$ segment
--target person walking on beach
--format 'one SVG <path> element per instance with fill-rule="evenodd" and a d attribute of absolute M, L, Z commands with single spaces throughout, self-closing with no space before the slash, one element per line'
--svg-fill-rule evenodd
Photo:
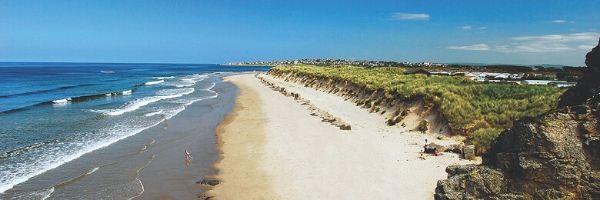
<path fill-rule="evenodd" d="M 186 148 L 184 155 L 186 160 L 191 160 L 192 158 L 192 157 L 188 150 Z"/>
<path fill-rule="evenodd" d="M 190 165 L 193 157 L 191 155 L 187 149 L 186 149 L 184 153 L 184 157 L 185 165 L 188 166 Z"/>

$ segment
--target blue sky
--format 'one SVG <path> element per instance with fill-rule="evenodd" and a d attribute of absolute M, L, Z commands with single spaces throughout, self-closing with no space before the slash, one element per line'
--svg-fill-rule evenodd
<path fill-rule="evenodd" d="M 240 61 L 309 58 L 333 58 L 408 61 L 505 63 L 510 64 L 554 64 L 583 65 L 584 55 L 597 42 L 600 35 L 600 1 L 588 0 L 541 1 L 535 0 L 511 0 L 489 1 L 474 0 L 362 1 L 238 1 L 219 0 L 189 1 L 128 1 L 124 0 L 80 1 L 54 1 L 0 0 L 0 61 L 59 61 L 82 62 L 153 62 L 176 63 L 222 63 Z"/>

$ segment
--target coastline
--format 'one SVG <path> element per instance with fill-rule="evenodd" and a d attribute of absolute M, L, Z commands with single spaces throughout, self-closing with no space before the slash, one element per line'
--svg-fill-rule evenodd
<path fill-rule="evenodd" d="M 218 157 L 218 152 L 215 143 L 214 130 L 217 125 L 233 107 L 237 88 L 229 83 L 219 81 L 211 88 L 219 95 L 215 98 L 209 98 L 193 102 L 175 115 L 153 126 L 146 128 L 135 134 L 88 153 L 73 160 L 16 185 L 11 189 L 0 195 L 0 199 L 98 199 L 108 196 L 119 199 L 189 199 L 196 198 L 204 190 L 196 183 L 205 175 L 214 173 L 212 165 Z M 193 155 L 193 160 L 186 165 L 183 154 L 186 149 Z"/>
<path fill-rule="evenodd" d="M 225 78 L 240 89 L 240 94 L 236 100 L 235 108 L 218 127 L 217 132 L 222 159 L 214 165 L 218 172 L 214 177 L 221 182 L 203 194 L 208 199 L 286 199 L 396 199 L 400 197 L 408 199 L 432 199 L 437 180 L 446 178 L 445 168 L 452 164 L 466 164 L 472 162 L 459 159 L 457 155 L 448 153 L 441 156 L 426 156 L 424 160 L 419 157 L 425 139 L 441 144 L 455 142 L 450 140 L 438 140 L 434 134 L 423 134 L 415 132 L 407 132 L 386 125 L 383 117 L 360 108 L 340 97 L 291 83 L 279 82 L 280 86 L 285 86 L 288 91 L 296 92 L 320 109 L 340 117 L 352 126 L 352 130 L 342 130 L 312 115 L 308 107 L 262 84 L 257 78 L 250 74 L 230 76 Z"/>
<path fill-rule="evenodd" d="M 208 191 L 203 196 L 207 199 L 217 196 L 218 199 L 277 199 L 275 194 L 273 194 L 269 181 L 265 181 L 266 173 L 260 166 L 263 161 L 264 147 L 266 139 L 264 133 L 264 122 L 261 100 L 255 90 L 247 85 L 239 83 L 239 77 L 249 75 L 235 75 L 226 77 L 225 80 L 231 82 L 238 87 L 239 91 L 234 108 L 216 128 L 217 145 L 220 153 L 219 160 L 212 166 L 217 170 L 217 175 L 206 177 L 213 179 L 219 179 L 220 183 L 214 188 L 207 187 Z"/>
<path fill-rule="evenodd" d="M 233 85 L 222 81 L 214 88 L 219 94 L 218 98 L 196 102 L 189 106 L 183 111 L 172 118 L 162 127 L 152 127 L 160 132 L 162 141 L 156 140 L 155 146 L 147 149 L 154 155 L 154 159 L 140 171 L 139 178 L 143 184 L 145 191 L 137 199 L 191 199 L 196 198 L 205 190 L 197 184 L 204 176 L 215 172 L 211 166 L 218 158 L 218 151 L 214 131 L 217 126 L 234 107 L 234 100 L 238 89 Z M 184 151 L 189 151 L 193 158 L 187 163 L 184 156 Z"/>

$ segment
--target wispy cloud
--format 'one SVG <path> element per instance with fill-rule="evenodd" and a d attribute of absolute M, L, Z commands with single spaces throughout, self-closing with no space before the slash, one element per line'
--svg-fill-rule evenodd
<path fill-rule="evenodd" d="M 514 40 L 521 41 L 539 41 L 560 42 L 585 41 L 594 41 L 598 38 L 599 34 L 600 33 L 590 32 L 579 32 L 581 33 L 559 34 L 544 35 L 536 36 L 525 36 L 515 37 L 511 38 Z"/>
<path fill-rule="evenodd" d="M 430 15 L 425 13 L 409 13 L 399 12 L 393 14 L 392 17 L 393 20 L 421 20 L 425 21 L 430 19 Z"/>
<path fill-rule="evenodd" d="M 570 51 L 581 50 L 588 46 L 593 46 L 597 41 L 600 36 L 600 33 L 592 32 L 579 32 L 581 33 L 559 34 L 532 36 L 523 36 L 510 38 L 510 44 L 501 45 L 497 46 L 497 50 L 501 52 L 514 53 L 537 53 L 560 52 L 566 52 Z"/>
<path fill-rule="evenodd" d="M 449 46 L 448 49 L 457 50 L 474 51 L 486 51 L 490 50 L 490 49 L 489 45 L 482 43 L 478 44 L 477 44 L 462 46 Z"/>
<path fill-rule="evenodd" d="M 590 51 L 593 47 L 594 49 L 594 45 L 579 45 L 577 48 L 581 50 L 588 51 Z"/>
<path fill-rule="evenodd" d="M 555 19 L 557 20 L 552 20 L 551 23 L 563 24 L 564 23 L 574 23 L 574 21 L 570 21 L 562 19 Z"/>
<path fill-rule="evenodd" d="M 483 26 L 481 27 L 469 25 L 463 25 L 465 26 L 461 26 L 460 29 L 467 31 L 475 29 L 484 30 L 485 30 L 488 28 Z"/>
<path fill-rule="evenodd" d="M 523 36 L 513 37 L 501 42 L 494 44 L 492 48 L 489 44 L 481 43 L 472 45 L 458 46 L 449 46 L 448 49 L 456 50 L 479 51 L 493 51 L 507 53 L 548 53 L 567 52 L 588 51 L 596 45 L 600 36 L 600 32 L 581 32 L 577 33 L 557 34 L 543 35 Z"/>

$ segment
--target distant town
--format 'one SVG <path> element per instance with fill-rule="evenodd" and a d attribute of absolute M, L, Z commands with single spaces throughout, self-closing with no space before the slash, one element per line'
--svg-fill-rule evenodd
<path fill-rule="evenodd" d="M 419 66 L 428 66 L 436 66 L 441 67 L 448 66 L 447 64 L 426 62 L 415 63 L 409 62 L 383 61 L 354 60 L 340 59 L 298 59 L 296 60 L 268 61 L 261 61 L 241 62 L 237 62 L 229 63 L 229 65 L 267 65 L 271 66 L 282 65 L 298 64 L 319 65 L 350 65 L 368 67 L 396 67 Z"/>
<path fill-rule="evenodd" d="M 236 66 L 241 65 L 264 65 L 268 66 L 287 65 L 296 65 L 301 64 L 323 66 L 348 65 L 366 67 L 404 67 L 413 69 L 406 70 L 405 74 L 424 74 L 428 76 L 464 76 L 474 81 L 482 82 L 514 84 L 537 85 L 553 85 L 559 87 L 570 87 L 576 85 L 576 81 L 582 74 L 584 67 L 562 66 L 548 66 L 540 65 L 536 66 L 514 65 L 496 65 L 474 64 L 455 64 L 424 62 L 406 62 L 384 61 L 351 60 L 341 59 L 298 59 L 294 60 L 270 61 L 235 62 L 227 64 Z"/>

